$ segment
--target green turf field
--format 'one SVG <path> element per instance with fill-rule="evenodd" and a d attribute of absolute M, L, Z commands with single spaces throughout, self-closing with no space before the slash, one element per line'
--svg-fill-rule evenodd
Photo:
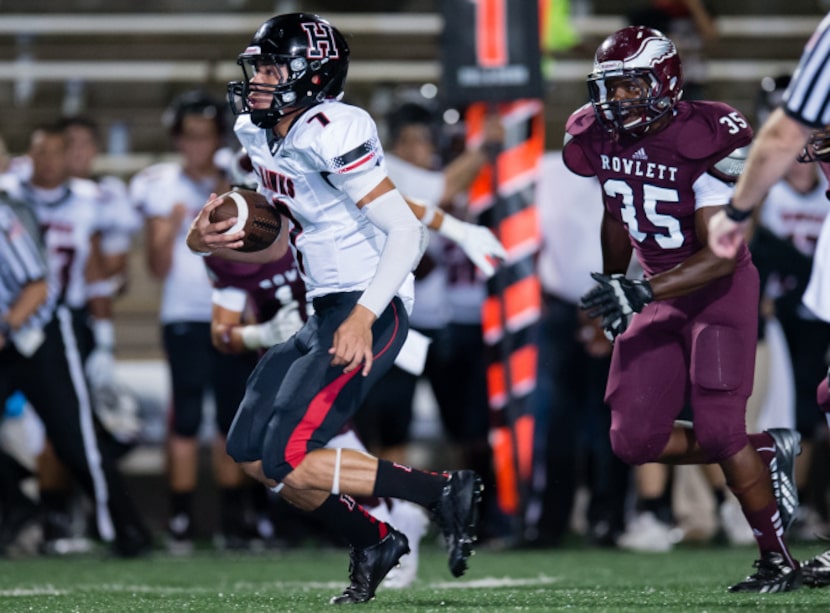
<path fill-rule="evenodd" d="M 470 571 L 460 579 L 453 579 L 447 570 L 445 556 L 437 546 L 426 545 L 417 584 L 403 591 L 379 590 L 376 600 L 361 607 L 371 611 L 610 611 L 734 611 L 755 609 L 769 611 L 830 611 L 830 588 L 764 596 L 728 594 L 725 587 L 749 574 L 755 548 L 681 548 L 669 554 L 638 554 L 578 548 L 543 551 L 481 551 L 473 558 Z M 348 563 L 346 551 L 307 548 L 279 553 L 240 556 L 222 555 L 205 551 L 188 558 L 172 558 L 160 553 L 146 559 L 127 561 L 88 556 L 57 559 L 32 558 L 0 561 L 0 611 L 66 612 L 75 611 L 153 612 L 298 611 L 333 610 L 326 601 L 345 587 Z M 796 554 L 805 557 L 821 551 L 821 545 L 796 548 Z"/>

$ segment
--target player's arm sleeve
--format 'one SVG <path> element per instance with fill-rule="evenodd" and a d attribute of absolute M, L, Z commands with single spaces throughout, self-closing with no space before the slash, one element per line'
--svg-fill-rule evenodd
<path fill-rule="evenodd" d="M 386 234 L 386 239 L 374 277 L 357 302 L 379 316 L 391 301 L 411 271 L 417 264 L 421 256 L 421 246 L 426 230 L 412 212 L 401 194 L 394 188 L 377 197 L 361 209 L 371 222 Z"/>
<path fill-rule="evenodd" d="M 695 195 L 695 208 L 698 209 L 708 206 L 721 206 L 726 204 L 729 200 L 733 191 L 733 186 L 715 177 L 708 173 L 704 173 L 693 183 L 693 188 Z"/>

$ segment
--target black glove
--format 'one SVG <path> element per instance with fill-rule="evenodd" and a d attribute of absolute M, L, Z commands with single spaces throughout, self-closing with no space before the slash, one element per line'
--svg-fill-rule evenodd
<path fill-rule="evenodd" d="M 634 312 L 640 312 L 645 305 L 654 300 L 653 292 L 648 281 L 627 279 L 623 274 L 616 274 L 608 276 L 597 273 L 591 273 L 592 278 L 599 284 L 581 298 L 581 308 L 587 309 L 589 317 L 602 317 L 601 324 L 605 332 L 606 337 L 612 342 L 626 330 L 631 316 Z"/>

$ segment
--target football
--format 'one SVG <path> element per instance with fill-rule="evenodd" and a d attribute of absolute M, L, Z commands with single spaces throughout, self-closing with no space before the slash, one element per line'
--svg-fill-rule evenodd
<path fill-rule="evenodd" d="M 236 232 L 244 229 L 243 245 L 236 250 L 250 252 L 263 250 L 272 244 L 279 236 L 282 224 L 281 217 L 276 208 L 269 203 L 265 196 L 255 191 L 247 189 L 235 189 L 219 196 L 223 201 L 218 207 L 211 211 L 209 219 L 211 223 L 216 223 L 233 217 L 237 217 L 237 223 L 225 232 Z"/>

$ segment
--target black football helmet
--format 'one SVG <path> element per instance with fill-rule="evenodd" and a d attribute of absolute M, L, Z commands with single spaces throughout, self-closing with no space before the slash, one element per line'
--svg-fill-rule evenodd
<path fill-rule="evenodd" d="M 603 41 L 595 54 L 593 71 L 587 78 L 589 94 L 597 119 L 607 130 L 618 137 L 626 135 L 640 137 L 647 133 L 654 123 L 672 111 L 682 96 L 683 78 L 681 61 L 674 43 L 658 30 L 642 26 L 630 26 L 615 32 Z M 622 100 L 612 100 L 613 92 L 609 85 L 618 79 L 625 79 L 642 84 L 639 97 Z"/>
<path fill-rule="evenodd" d="M 215 97 L 204 90 L 192 90 L 184 93 L 176 97 L 165 110 L 162 116 L 162 123 L 174 137 L 181 135 L 185 116 L 192 115 L 197 115 L 211 120 L 215 123 L 218 135 L 225 137 L 227 127 L 227 108 L 223 103 L 221 97 Z"/>
<path fill-rule="evenodd" d="M 287 111 L 314 105 L 325 99 L 342 97 L 349 61 L 349 47 L 343 35 L 327 21 L 314 14 L 294 13 L 274 16 L 259 27 L 246 50 L 238 56 L 237 62 L 243 69 L 244 81 L 230 82 L 228 86 L 228 100 L 234 115 L 250 113 L 253 124 L 263 128 L 272 128 Z M 262 66 L 278 66 L 285 75 L 281 83 L 275 85 L 251 82 Z M 272 102 L 269 109 L 252 109 L 250 102 L 250 94 L 271 94 Z"/>

